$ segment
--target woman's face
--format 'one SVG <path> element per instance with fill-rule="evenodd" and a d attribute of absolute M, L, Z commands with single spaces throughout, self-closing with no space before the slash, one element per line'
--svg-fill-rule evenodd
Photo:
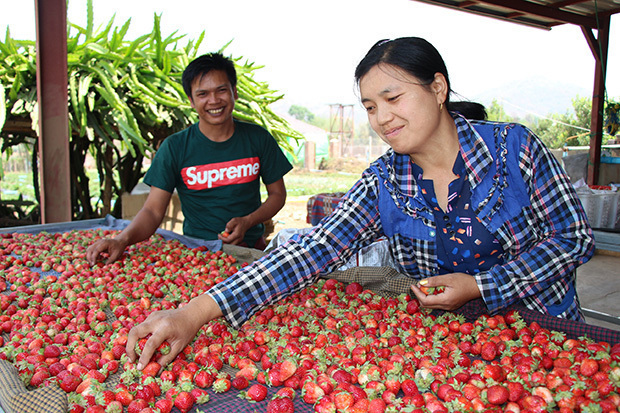
<path fill-rule="evenodd" d="M 445 99 L 445 95 L 441 90 L 443 76 L 437 75 L 432 83 L 424 85 L 416 78 L 397 67 L 385 64 L 375 66 L 365 75 L 361 78 L 359 84 L 362 104 L 366 108 L 369 121 L 374 131 L 399 154 L 414 154 L 424 151 L 426 146 L 431 144 L 439 125 L 441 116 L 440 105 Z"/>

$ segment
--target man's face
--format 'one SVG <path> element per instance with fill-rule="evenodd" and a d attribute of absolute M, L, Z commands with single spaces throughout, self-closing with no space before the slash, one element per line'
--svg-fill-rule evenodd
<path fill-rule="evenodd" d="M 195 78 L 192 84 L 191 106 L 197 111 L 201 123 L 205 123 L 205 126 L 215 126 L 224 124 L 232 121 L 232 114 L 237 96 L 237 91 L 231 84 L 225 72 L 221 70 L 212 70 L 201 77 Z"/>

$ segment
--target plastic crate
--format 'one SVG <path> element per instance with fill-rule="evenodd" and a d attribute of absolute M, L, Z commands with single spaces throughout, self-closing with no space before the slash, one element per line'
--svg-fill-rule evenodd
<path fill-rule="evenodd" d="M 618 208 L 619 210 L 620 191 L 606 191 L 590 190 L 589 192 L 581 191 L 577 191 L 583 206 L 590 224 L 594 228 L 616 229 L 620 227 Z"/>

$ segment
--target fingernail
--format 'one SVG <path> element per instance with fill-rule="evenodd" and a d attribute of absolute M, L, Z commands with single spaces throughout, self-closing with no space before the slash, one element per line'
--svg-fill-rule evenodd
<path fill-rule="evenodd" d="M 144 369 L 143 368 L 142 364 L 140 363 L 137 364 L 137 369 L 140 370 Z"/>
<path fill-rule="evenodd" d="M 420 281 L 419 284 L 424 285 L 425 285 L 429 282 L 428 281 L 427 279 L 424 279 Z"/>

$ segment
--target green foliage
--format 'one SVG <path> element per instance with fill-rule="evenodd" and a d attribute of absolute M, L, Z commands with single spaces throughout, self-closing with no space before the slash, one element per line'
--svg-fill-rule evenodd
<path fill-rule="evenodd" d="M 4 88 L 1 82 L 0 83 L 0 131 L 2 130 L 5 122 L 6 116 L 6 112 L 5 95 Z M 2 159 L 0 155 L 0 179 L 2 179 L 3 175 Z"/>
<path fill-rule="evenodd" d="M 198 38 L 181 44 L 185 36 L 174 33 L 164 37 L 161 30 L 161 16 L 156 13 L 152 31 L 133 40 L 127 39 L 130 20 L 119 27 L 114 25 L 114 17 L 99 31 L 93 31 L 92 0 L 87 1 L 87 24 L 85 28 L 70 22 L 67 41 L 68 63 L 68 84 L 71 166 L 74 219 L 84 219 L 104 215 L 111 212 L 111 205 L 125 192 L 130 192 L 143 175 L 142 164 L 144 157 L 153 152 L 166 137 L 197 121 L 197 115 L 190 105 L 181 85 L 182 72 L 190 61 L 196 57 L 204 37 L 204 31 Z M 36 50 L 34 42 L 13 40 L 8 30 L 4 42 L 0 42 L 0 84 L 6 85 L 6 118 L 23 127 L 10 130 L 0 128 L 3 154 L 8 155 L 12 146 L 22 143 L 34 145 L 36 150 L 38 119 L 36 80 Z M 254 80 L 253 74 L 261 66 L 233 57 L 238 74 L 238 97 L 233 116 L 238 119 L 259 124 L 270 131 L 283 149 L 292 151 L 288 138 L 301 139 L 300 135 L 270 109 L 271 104 L 281 99 L 282 95 L 270 89 L 266 83 Z M 94 158 L 99 177 L 98 193 L 93 194 L 96 200 L 93 210 L 88 174 L 83 170 L 88 153 Z M 120 215 L 120 202 L 116 202 L 115 216 Z M 0 121 L 4 111 L 0 105 Z M 39 186 L 35 181 L 35 194 Z M 39 177 L 34 173 L 33 182 Z M 227 44 L 218 51 L 223 52 Z"/>
<path fill-rule="evenodd" d="M 487 119 L 491 121 L 506 122 L 513 122 L 514 118 L 506 114 L 506 113 L 502 105 L 494 98 L 490 106 L 486 108 L 487 114 Z"/>
<path fill-rule="evenodd" d="M 533 130 L 549 148 L 560 148 L 564 146 L 588 146 L 590 139 L 591 107 L 591 99 L 577 96 L 573 101 L 573 109 L 563 114 L 553 114 L 550 118 L 537 119 L 535 123 L 529 127 Z"/>
<path fill-rule="evenodd" d="M 288 111 L 290 115 L 297 119 L 311 124 L 314 119 L 315 115 L 307 108 L 302 106 L 296 105 L 291 105 Z"/>

